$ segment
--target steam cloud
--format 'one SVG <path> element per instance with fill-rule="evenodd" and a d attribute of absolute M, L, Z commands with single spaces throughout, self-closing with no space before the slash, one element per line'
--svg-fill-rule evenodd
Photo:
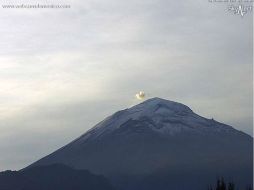
<path fill-rule="evenodd" d="M 140 91 L 140 92 L 136 94 L 136 98 L 140 100 L 143 100 L 145 97 L 145 93 L 142 91 Z"/>

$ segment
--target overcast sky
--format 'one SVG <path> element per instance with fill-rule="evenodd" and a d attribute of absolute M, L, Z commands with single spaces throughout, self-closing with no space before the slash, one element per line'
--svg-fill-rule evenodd
<path fill-rule="evenodd" d="M 229 124 L 240 130 L 252 135 L 252 90 L 253 20 L 251 12 L 242 17 L 226 10 L 229 4 L 221 3 L 210 3 L 205 0 L 187 0 L 183 1 L 155 0 L 78 0 L 74 1 L 47 1 L 52 3 L 71 4 L 71 9 L 0 9 L 0 170 L 11 169 L 20 169 L 66 144 L 79 136 L 105 117 L 117 111 L 138 103 L 134 95 L 141 90 L 145 91 L 148 97 L 160 97 L 186 104 L 197 114 Z M 1 1 L 3 2 L 30 3 L 26 1 Z"/>

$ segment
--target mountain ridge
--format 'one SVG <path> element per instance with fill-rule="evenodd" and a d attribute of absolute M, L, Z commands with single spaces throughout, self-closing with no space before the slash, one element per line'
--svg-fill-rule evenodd
<path fill-rule="evenodd" d="M 27 170 L 19 171 L 8 171 L 0 172 L 0 190 L 81 190 L 85 189 L 102 190 L 100 189 L 109 190 L 115 190 L 111 184 L 108 179 L 103 176 L 99 175 L 95 175 L 86 170 L 75 170 L 67 166 L 60 164 L 54 164 L 50 165 L 44 166 L 39 166 L 33 167 Z"/>
<path fill-rule="evenodd" d="M 252 146 L 253 138 L 243 132 L 239 131 L 228 125 L 216 121 L 212 119 L 207 119 L 193 112 L 189 107 L 179 103 L 158 98 L 153 98 L 130 108 L 120 111 L 108 117 L 75 140 L 60 149 L 30 165 L 28 168 L 40 165 L 47 165 L 57 163 L 61 163 L 76 169 L 86 169 L 96 174 L 101 174 L 111 179 L 118 186 L 125 189 L 126 177 L 131 190 L 142 189 L 150 190 L 145 184 L 149 184 L 149 176 L 156 176 L 165 182 L 165 189 L 172 187 L 174 190 L 180 183 L 180 175 L 184 176 L 182 180 L 191 186 L 196 190 L 202 188 L 196 186 L 202 178 L 203 181 L 201 185 L 210 184 L 210 179 L 214 179 L 217 176 L 223 176 L 231 178 L 239 184 L 250 184 L 252 179 Z M 167 178 L 177 178 L 168 184 Z M 187 186 L 181 189 L 187 189 Z M 159 181 L 155 180 L 155 184 Z"/>
<path fill-rule="evenodd" d="M 192 119 L 199 119 L 199 123 L 200 122 L 199 126 L 210 126 L 217 127 L 216 130 L 223 129 L 229 131 L 234 131 L 232 127 L 219 122 L 212 119 L 207 119 L 193 112 L 189 107 L 185 105 L 180 103 L 162 99 L 157 97 L 145 101 L 141 103 L 130 108 L 119 111 L 108 117 L 101 122 L 96 125 L 81 136 L 75 140 L 81 139 L 85 140 L 96 133 L 99 133 L 96 135 L 101 136 L 107 132 L 112 131 L 118 128 L 122 127 L 125 122 L 139 120 L 140 118 L 147 119 L 146 117 L 155 118 L 151 120 L 150 124 L 155 126 L 157 133 L 163 128 L 170 134 L 180 132 L 179 128 L 183 128 L 183 125 L 191 127 L 189 124 L 195 120 Z M 163 120 L 166 118 L 168 123 L 179 123 L 178 128 L 173 129 L 171 127 L 168 132 L 166 127 L 161 123 L 156 122 L 156 120 Z M 183 122 L 183 117 L 188 117 L 189 116 L 188 121 Z M 101 129 L 105 127 L 105 130 Z M 167 117 L 162 117 L 165 115 Z M 198 126 L 196 122 L 195 125 Z M 114 121 L 117 120 L 117 122 Z"/>

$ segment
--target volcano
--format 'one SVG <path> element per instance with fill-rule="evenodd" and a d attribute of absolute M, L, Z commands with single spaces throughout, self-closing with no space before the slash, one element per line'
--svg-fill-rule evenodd
<path fill-rule="evenodd" d="M 72 142 L 49 155 L 28 166 L 25 170 L 35 166 L 42 166 L 54 164 L 63 164 L 75 169 L 83 169 L 91 171 L 92 173 L 104 175 L 119 189 L 128 190 L 164 190 L 169 189 L 192 190 L 207 189 L 208 185 L 213 183 L 219 176 L 235 182 L 240 187 L 245 187 L 245 185 L 252 184 L 252 173 L 253 163 L 252 159 L 253 151 L 253 138 L 250 136 L 227 125 L 214 120 L 205 118 L 195 113 L 187 106 L 179 103 L 158 98 L 152 98 L 130 108 L 119 111 L 103 120 L 84 134 Z"/>

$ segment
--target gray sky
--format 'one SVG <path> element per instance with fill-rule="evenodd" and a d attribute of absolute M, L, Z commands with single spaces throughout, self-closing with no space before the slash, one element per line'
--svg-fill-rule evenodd
<path fill-rule="evenodd" d="M 64 0 L 58 1 L 47 1 L 47 2 L 71 4 L 72 9 L 1 9 L 0 14 L 0 162 L 0 170 L 22 168 L 57 149 L 79 136 L 105 117 L 117 111 L 138 103 L 134 96 L 141 90 L 145 91 L 148 97 L 160 97 L 186 104 L 199 114 L 231 125 L 237 129 L 252 135 L 252 90 L 253 21 L 252 14 L 248 13 L 243 18 L 226 10 L 228 5 L 224 3 L 210 3 L 205 0 L 187 0 L 183 2 L 164 0 L 85 0 L 72 2 Z M 30 3 L 26 1 L 4 1 L 7 2 L 21 2 Z"/>

